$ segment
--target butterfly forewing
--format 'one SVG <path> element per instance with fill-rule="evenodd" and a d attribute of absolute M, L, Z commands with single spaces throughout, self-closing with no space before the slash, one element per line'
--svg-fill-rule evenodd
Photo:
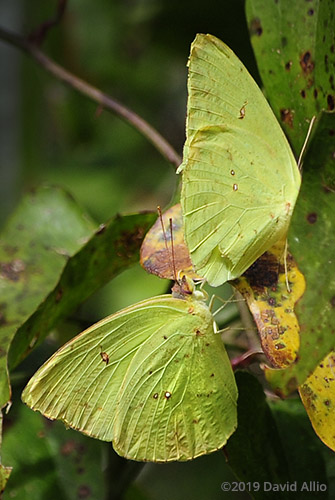
<path fill-rule="evenodd" d="M 23 394 L 23 400 L 34 409 L 40 411 L 46 416 L 53 419 L 60 419 L 70 426 L 99 439 L 108 440 L 113 440 L 113 425 L 116 407 L 115 402 L 130 362 L 140 345 L 145 342 L 161 327 L 162 319 L 162 313 L 155 310 L 156 299 L 137 304 L 103 320 L 79 335 L 69 342 L 53 355 L 38 371 L 30 381 Z M 101 348 L 108 357 L 108 364 L 104 363 L 101 357 Z M 176 310 L 177 315 L 182 313 Z"/>
<path fill-rule="evenodd" d="M 246 69 L 233 52 L 221 41 L 210 35 L 198 35 L 192 45 L 189 63 L 187 137 L 184 149 L 183 176 L 182 204 L 184 219 L 185 236 L 196 271 L 215 286 L 239 276 L 265 251 L 286 233 L 300 185 L 300 174 L 288 143 L 272 111 L 260 90 Z"/>

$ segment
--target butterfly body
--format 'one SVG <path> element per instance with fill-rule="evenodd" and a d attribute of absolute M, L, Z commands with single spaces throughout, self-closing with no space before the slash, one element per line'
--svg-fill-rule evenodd
<path fill-rule="evenodd" d="M 114 449 L 122 456 L 135 460 L 162 462 L 174 460 L 188 460 L 222 447 L 236 428 L 236 409 L 237 391 L 230 363 L 220 336 L 215 333 L 213 317 L 206 303 L 192 294 L 183 298 L 164 295 L 140 302 L 101 321 L 70 341 L 58 351 L 43 365 L 29 382 L 22 395 L 23 401 L 49 418 L 61 420 L 69 426 L 95 438 L 113 442 Z M 101 345 L 109 359 L 107 363 L 101 362 Z"/>

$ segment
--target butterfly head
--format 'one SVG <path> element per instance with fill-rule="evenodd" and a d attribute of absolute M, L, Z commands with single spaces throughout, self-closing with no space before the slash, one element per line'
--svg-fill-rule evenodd
<path fill-rule="evenodd" d="M 201 301 L 207 301 L 208 297 L 207 293 L 203 290 L 196 290 L 194 282 L 191 278 L 184 274 L 179 271 L 177 278 L 173 287 L 172 288 L 172 296 L 175 298 L 185 299 L 190 298 L 195 299 Z"/>

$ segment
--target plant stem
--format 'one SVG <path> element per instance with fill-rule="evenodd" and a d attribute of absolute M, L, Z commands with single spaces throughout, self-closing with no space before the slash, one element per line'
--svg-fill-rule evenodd
<path fill-rule="evenodd" d="M 41 24 L 29 35 L 28 39 L 37 45 L 41 45 L 45 38 L 49 30 L 60 23 L 64 15 L 67 5 L 67 0 L 58 0 L 58 4 L 56 9 L 56 13 L 54 17 L 45 21 Z"/>
<path fill-rule="evenodd" d="M 174 149 L 156 130 L 143 119 L 135 113 L 108 95 L 71 73 L 48 57 L 36 44 L 16 34 L 10 32 L 0 27 L 0 39 L 21 50 L 30 56 L 49 73 L 98 104 L 102 107 L 114 113 L 119 116 L 135 128 L 150 141 L 159 152 L 171 163 L 176 167 L 180 166 L 181 161 L 180 157 Z"/>

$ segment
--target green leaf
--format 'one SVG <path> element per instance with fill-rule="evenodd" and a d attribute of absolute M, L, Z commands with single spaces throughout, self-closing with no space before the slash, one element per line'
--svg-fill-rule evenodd
<path fill-rule="evenodd" d="M 252 43 L 261 77 L 266 90 L 266 94 L 277 117 L 291 141 L 296 157 L 300 153 L 308 128 L 307 120 L 322 110 L 335 110 L 335 4 L 333 0 L 294 0 L 281 0 L 277 1 L 261 0 L 247 0 L 246 9 Z"/>
<path fill-rule="evenodd" d="M 11 369 L 36 345 L 44 338 L 57 321 L 64 317 L 91 294 L 124 269 L 137 261 L 139 249 L 143 236 L 154 220 L 155 214 L 139 214 L 116 217 L 93 233 L 95 227 L 70 196 L 60 189 L 44 187 L 25 197 L 3 232 L 0 247 L 1 276 L 0 281 L 0 371 L 0 406 L 4 406 L 10 397 L 10 392 L 7 373 L 7 352 Z"/>
<path fill-rule="evenodd" d="M 18 331 L 12 343 L 9 355 L 9 364 L 12 368 L 28 353 L 32 344 L 37 345 L 57 322 L 66 316 L 93 293 L 122 271 L 138 261 L 140 245 L 146 232 L 157 217 L 155 213 L 147 213 L 122 216 L 118 215 L 107 223 L 102 225 L 66 264 L 56 285 L 31 317 Z"/>
<path fill-rule="evenodd" d="M 223 492 L 221 486 L 222 482 L 227 482 L 231 483 L 236 480 L 227 463 L 223 452 L 219 451 L 210 455 L 200 457 L 192 461 L 183 463 L 170 463 L 162 465 L 158 464 L 146 464 L 136 480 L 128 489 L 125 496 L 125 500 L 160 500 L 183 500 L 187 499 L 198 500 L 210 499 L 211 500 L 233 499 L 246 500 L 251 497 L 245 494 L 237 497 L 235 493 Z"/>
<path fill-rule="evenodd" d="M 301 329 L 301 340 L 298 362 L 285 370 L 274 370 L 269 372 L 267 376 L 274 388 L 281 393 L 287 394 L 303 383 L 319 363 L 328 354 L 335 348 L 334 312 L 335 306 L 335 262 L 334 258 L 335 210 L 335 146 L 334 142 L 335 128 L 335 114 L 324 112 L 316 126 L 312 140 L 304 162 L 302 187 L 296 208 L 293 217 L 289 237 L 290 250 L 293 254 L 300 270 L 304 274 L 306 281 L 306 292 L 295 308 Z"/>
<path fill-rule="evenodd" d="M 277 426 L 289 465 L 291 476 L 297 482 L 301 489 L 305 481 L 308 484 L 313 481 L 327 485 L 327 492 L 317 492 L 313 493 L 315 498 L 333 498 L 329 490 L 325 458 L 335 466 L 335 457 L 333 453 L 324 446 L 315 434 L 311 426 L 302 403 L 299 399 L 288 399 L 286 400 L 275 400 L 270 403 L 271 410 Z M 302 498 L 306 498 L 307 493 L 303 490 Z"/>
<path fill-rule="evenodd" d="M 48 421 L 39 414 L 31 411 L 20 403 L 11 412 L 4 436 L 2 453 L 5 460 L 13 466 L 13 471 L 6 488 L 4 499 L 17 498 L 21 500 L 59 500 L 74 500 L 78 498 L 87 498 L 104 499 L 106 488 L 102 468 L 103 460 L 107 453 L 107 445 L 86 437 L 71 430 L 67 430 L 59 423 Z"/>
<path fill-rule="evenodd" d="M 12 471 L 12 467 L 5 466 L 0 463 L 0 498 L 2 498 L 2 494 L 5 489 L 8 480 Z M 0 411 L 0 448 L 1 446 L 2 440 L 2 436 L 3 418 L 2 411 Z"/>
<path fill-rule="evenodd" d="M 0 374 L 0 408 L 8 401 L 10 394 L 7 372 L 7 353 L 11 342 L 18 328 L 26 321 L 56 284 L 68 258 L 80 248 L 91 234 L 94 227 L 92 221 L 88 219 L 70 196 L 61 190 L 54 188 L 42 187 L 26 196 L 21 202 L 16 211 L 3 230 L 0 245 Z"/>
<path fill-rule="evenodd" d="M 236 372 L 236 379 L 239 393 L 238 404 L 238 426 L 236 431 L 230 439 L 225 449 L 229 464 L 239 480 L 247 482 L 258 482 L 261 486 L 259 492 L 253 491 L 253 498 L 276 498 L 288 498 L 282 493 L 263 492 L 263 483 L 267 481 L 273 483 L 287 482 L 290 478 L 288 465 L 277 428 L 261 386 L 254 377 L 245 372 Z"/>
<path fill-rule="evenodd" d="M 293 497 L 302 500 L 306 498 L 306 492 L 301 490 L 304 481 L 319 481 L 327 485 L 327 480 L 325 464 L 321 452 L 323 446 L 314 433 L 302 406 L 299 401 L 289 400 L 269 405 L 266 401 L 262 386 L 250 374 L 243 372 L 236 372 L 236 378 L 239 392 L 238 407 L 238 426 L 237 430 L 227 443 L 226 450 L 229 464 L 240 481 L 248 482 L 257 482 L 261 485 L 258 492 L 253 488 L 252 497 L 262 499 L 287 499 L 290 493 L 270 490 L 270 485 L 297 482 L 297 487 Z M 328 491 L 314 494 L 313 498 L 328 498 Z"/>

